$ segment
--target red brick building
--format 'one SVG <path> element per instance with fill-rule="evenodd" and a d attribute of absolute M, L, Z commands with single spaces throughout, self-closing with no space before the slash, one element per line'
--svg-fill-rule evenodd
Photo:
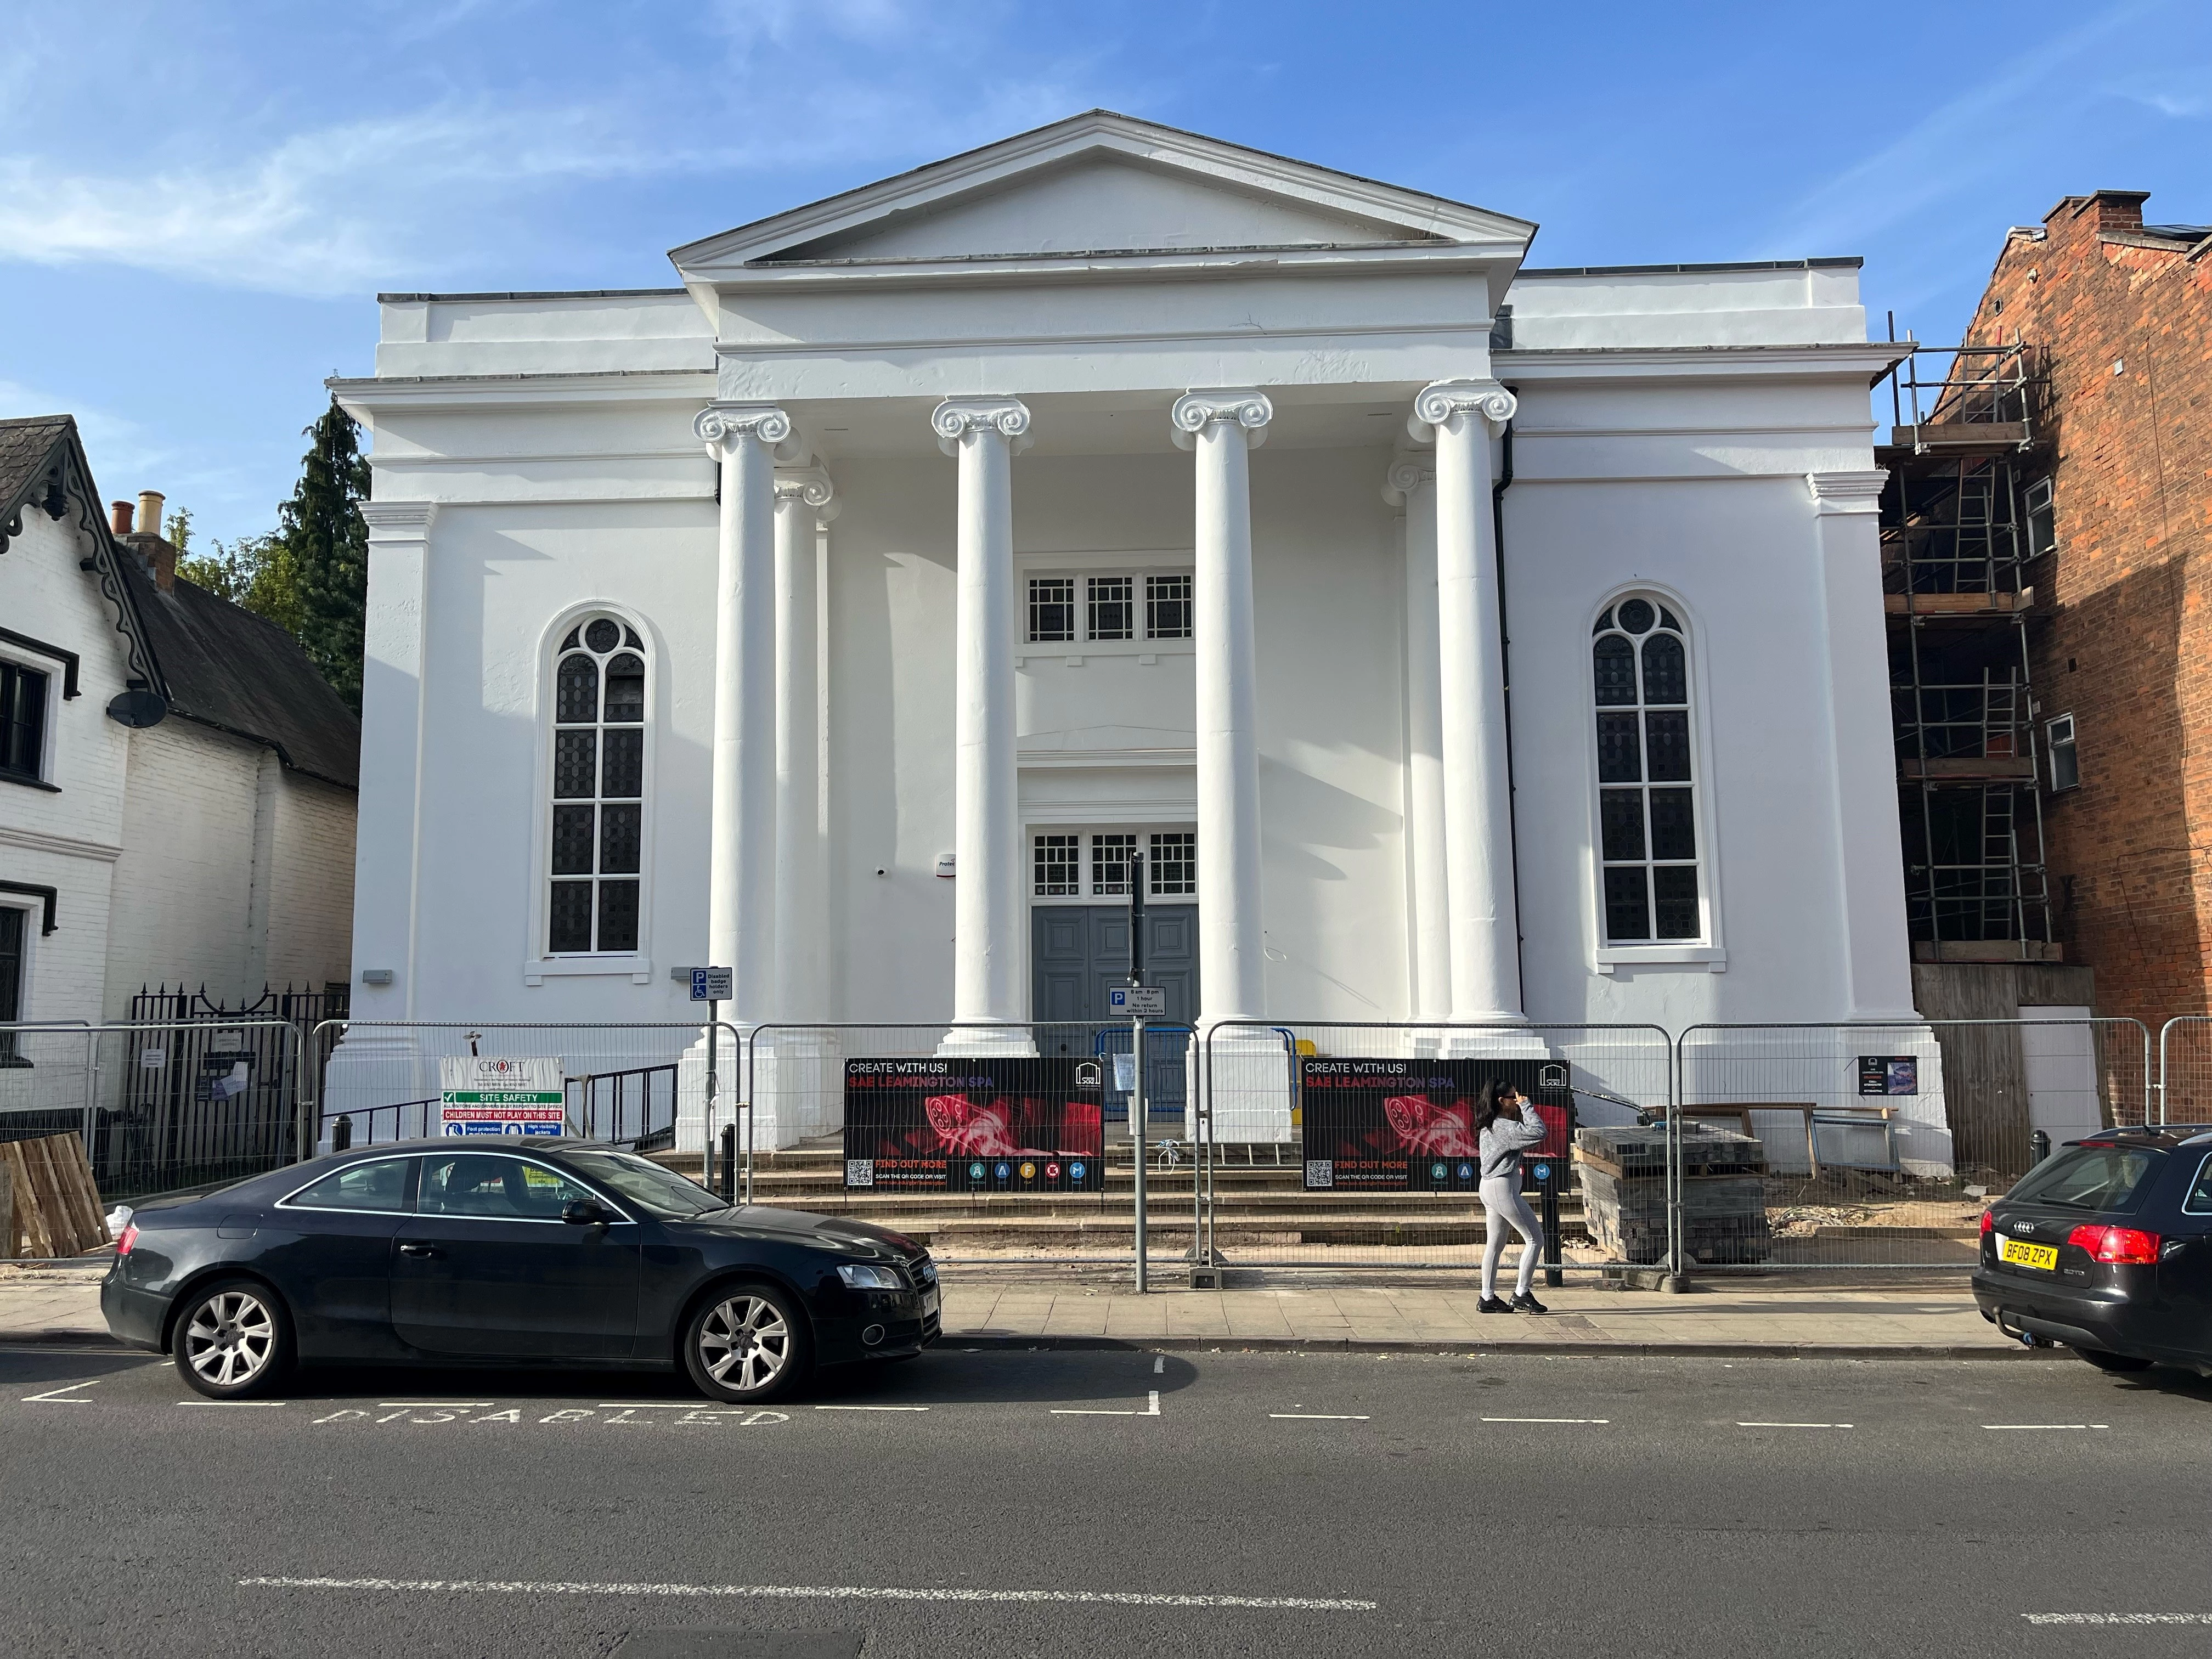
<path fill-rule="evenodd" d="M 1971 345 L 2027 344 L 2040 374 L 2033 464 L 2023 471 L 2022 511 L 2036 616 L 2027 629 L 2041 786 L 2051 931 L 2068 961 L 2094 967 L 2100 1011 L 2151 1018 L 2207 1011 L 2212 926 L 2212 226 L 2144 224 L 2145 192 L 2108 191 L 2063 198 L 2038 227 L 2009 233 L 1968 335 Z"/>

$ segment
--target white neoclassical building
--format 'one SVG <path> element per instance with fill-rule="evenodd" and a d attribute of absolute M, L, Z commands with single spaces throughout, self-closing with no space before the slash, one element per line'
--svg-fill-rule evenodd
<path fill-rule="evenodd" d="M 1529 222 L 1097 111 L 677 248 L 667 290 L 385 295 L 374 374 L 335 387 L 374 433 L 369 629 L 355 949 L 357 1018 L 653 1021 L 689 1013 L 672 967 L 733 966 L 738 1019 L 1007 1023 L 1100 1016 L 1121 968 L 1131 854 L 1145 855 L 1156 974 L 1186 1019 L 1694 1021 L 1913 1018 L 1901 887 L 1867 391 L 1893 354 L 1867 338 L 1854 259 L 1554 270 L 1528 267 Z"/>

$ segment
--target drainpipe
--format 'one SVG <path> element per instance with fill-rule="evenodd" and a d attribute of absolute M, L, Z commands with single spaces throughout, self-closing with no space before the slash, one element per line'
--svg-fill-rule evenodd
<path fill-rule="evenodd" d="M 1513 754 L 1513 730 L 1511 721 L 1511 670 L 1509 616 L 1507 603 L 1503 504 L 1505 493 L 1514 482 L 1514 424 L 1509 417 L 1501 434 L 1501 469 L 1492 488 L 1493 540 L 1498 603 L 1501 658 L 1504 686 L 1507 780 L 1508 783 L 1510 867 L 1516 924 L 1516 976 L 1521 985 L 1521 1006 L 1525 1014 L 1528 1006 L 1523 943 L 1525 937 L 1518 878 L 1518 829 Z M 1518 389 L 1508 386 L 1507 390 L 1518 397 Z"/>

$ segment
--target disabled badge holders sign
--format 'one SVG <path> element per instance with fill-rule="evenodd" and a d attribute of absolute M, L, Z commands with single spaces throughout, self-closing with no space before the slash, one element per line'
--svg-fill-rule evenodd
<path fill-rule="evenodd" d="M 1300 1062 L 1304 1184 L 1308 1190 L 1474 1192 L 1480 1186 L 1480 1169 L 1475 1124 L 1481 1086 L 1488 1079 L 1511 1085 L 1533 1102 L 1547 1130 L 1544 1141 L 1523 1152 L 1523 1178 L 1545 1185 L 1565 1167 L 1572 1126 L 1572 1097 L 1557 1066 L 1534 1060 L 1304 1058 Z M 1539 1164 L 1549 1164 L 1546 1176 L 1534 1174 Z"/>
<path fill-rule="evenodd" d="M 565 1094 L 562 1061 L 558 1058 L 518 1058 L 470 1055 L 441 1057 L 440 1133 L 447 1136 L 507 1135 L 560 1135 L 565 1129 Z"/>
<path fill-rule="evenodd" d="M 1067 1057 L 955 1057 L 848 1060 L 844 1063 L 846 1187 L 903 1191 L 1103 1192 L 1103 1075 L 1099 1061 Z"/>

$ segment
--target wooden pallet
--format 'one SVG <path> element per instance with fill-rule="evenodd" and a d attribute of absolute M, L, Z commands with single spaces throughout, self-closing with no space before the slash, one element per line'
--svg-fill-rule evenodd
<path fill-rule="evenodd" d="M 64 1257 L 85 1254 L 110 1242 L 97 1188 L 81 1137 L 68 1133 L 0 1144 L 0 1187 L 6 1194 L 0 1205 L 0 1255 L 20 1257 Z"/>

